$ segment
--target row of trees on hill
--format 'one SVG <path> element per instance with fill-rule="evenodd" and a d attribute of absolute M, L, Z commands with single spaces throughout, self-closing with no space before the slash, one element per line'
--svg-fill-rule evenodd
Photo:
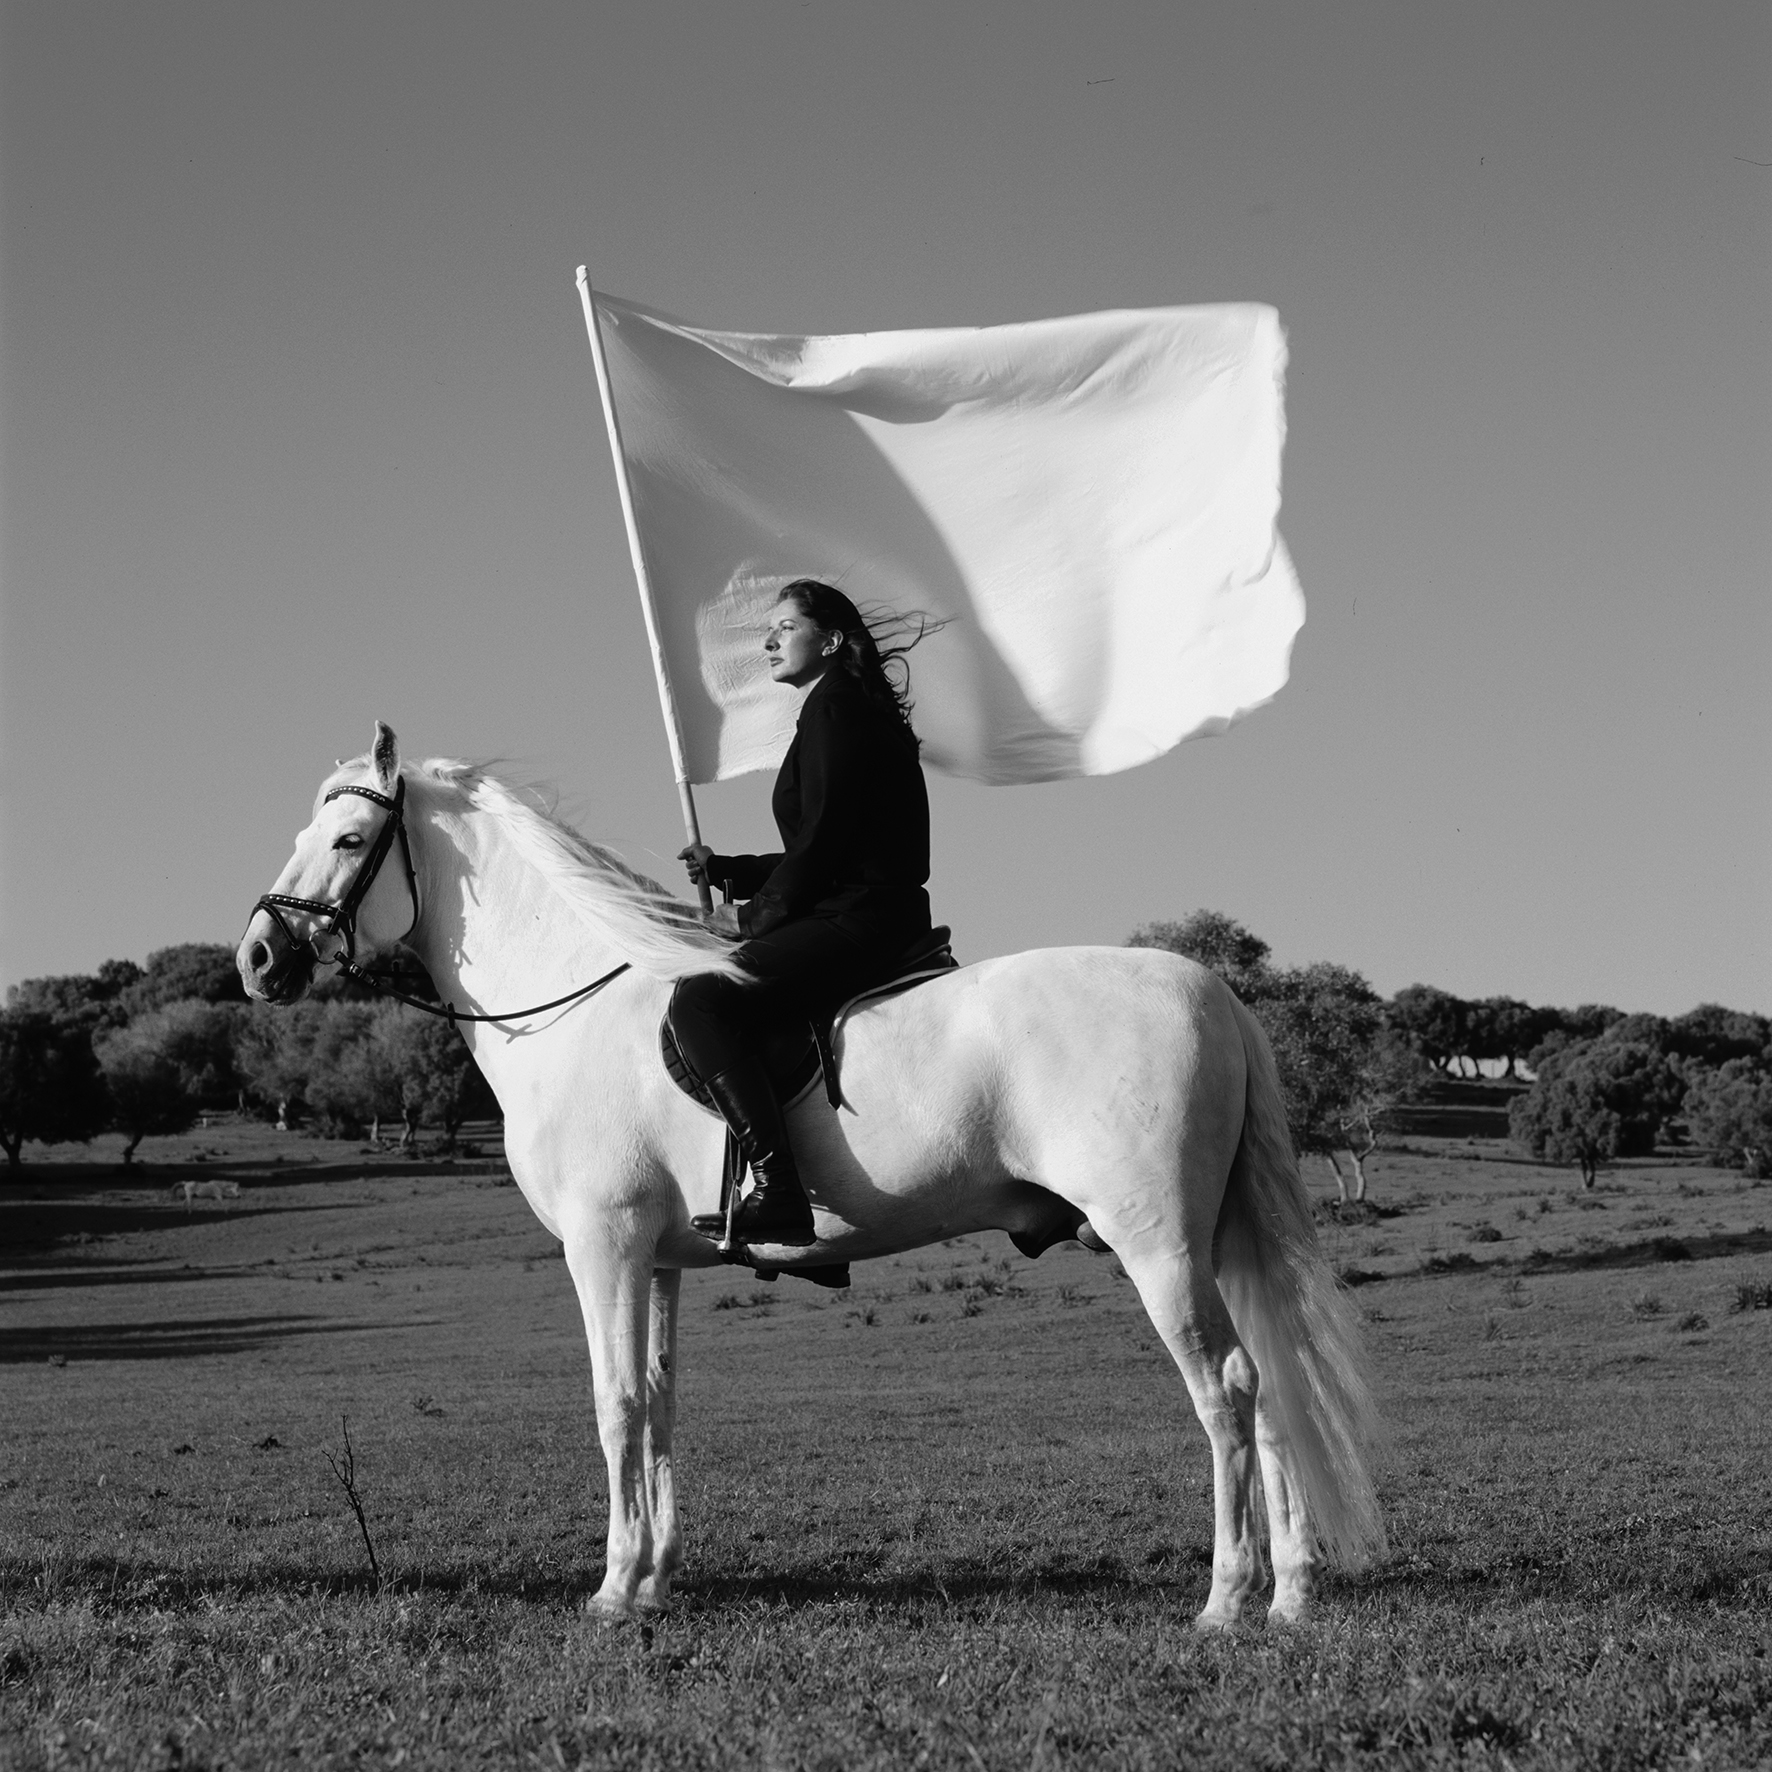
<path fill-rule="evenodd" d="M 1676 1018 L 1627 1013 L 1602 1005 L 1539 1009 L 1505 996 L 1470 1002 L 1428 985 L 1412 985 L 1383 1001 L 1358 973 L 1327 963 L 1287 969 L 1271 965 L 1269 945 L 1220 912 L 1200 911 L 1181 921 L 1151 924 L 1133 934 L 1130 944 L 1163 948 L 1194 958 L 1225 977 L 1261 1021 L 1275 1051 L 1295 1145 L 1326 1157 L 1345 1200 L 1351 1190 L 1340 1159 L 1348 1161 L 1354 1199 L 1364 1197 L 1364 1162 L 1386 1117 L 1418 1096 L 1431 1079 L 1486 1060 L 1503 1061 L 1503 1075 L 1529 1069 L 1533 1081 L 1509 1105 L 1510 1134 L 1530 1155 L 1576 1166 L 1590 1188 L 1603 1161 L 1652 1152 L 1658 1141 L 1682 1138 L 1758 1175 L 1772 1173 L 1772 1024 L 1766 1017 L 1707 1004 Z"/>
<path fill-rule="evenodd" d="M 1390 1021 L 1429 1062 L 1446 1072 L 1483 1059 L 1504 1060 L 1504 1076 L 1521 1064 L 1534 1076 L 1531 1089 L 1510 1105 L 1510 1135 L 1535 1157 L 1576 1166 L 1590 1188 L 1603 1161 L 1651 1153 L 1659 1139 L 1684 1136 L 1757 1174 L 1772 1173 L 1772 1023 L 1760 1015 L 1706 1003 L 1679 1017 L 1666 1018 L 1591 1004 L 1572 1009 L 1536 1008 L 1511 997 L 1466 1001 L 1430 986 L 1414 985 L 1396 994 L 1388 1006 Z"/>
<path fill-rule="evenodd" d="M 1674 1019 L 1630 1014 L 1608 1005 L 1587 1004 L 1574 1008 L 1536 1007 L 1507 996 L 1469 1001 L 1432 986 L 1416 984 L 1399 991 L 1387 1004 L 1387 1018 L 1434 1067 L 1448 1074 L 1476 1073 L 1483 1060 L 1501 1061 L 1503 1076 L 1517 1075 L 1520 1067 L 1536 1072 L 1548 1057 L 1572 1045 L 1593 1042 L 1609 1034 L 1614 1038 L 1640 1038 L 1647 1032 L 1681 1058 L 1710 1066 L 1763 1052 L 1767 1018 L 1706 1004 Z"/>
<path fill-rule="evenodd" d="M 1590 1187 L 1602 1162 L 1651 1152 L 1659 1141 L 1681 1137 L 1761 1175 L 1772 1173 L 1772 1026 L 1764 1017 L 1707 1004 L 1671 1020 L 1594 1005 L 1540 1010 L 1508 997 L 1469 1002 L 1430 986 L 1413 985 L 1384 1000 L 1357 971 L 1328 962 L 1290 968 L 1274 966 L 1268 944 L 1222 913 L 1205 911 L 1138 929 L 1130 943 L 1186 954 L 1222 974 L 1261 1021 L 1276 1054 L 1295 1145 L 1328 1161 L 1344 1199 L 1365 1197 L 1365 1162 L 1385 1121 L 1442 1074 L 1486 1058 L 1534 1075 L 1509 1106 L 1511 1136 L 1535 1157 L 1576 1166 Z M 406 1146 L 429 1124 L 452 1142 L 463 1120 L 498 1111 L 464 1044 L 448 1023 L 378 1001 L 329 979 L 297 1008 L 272 1011 L 246 1003 L 228 947 L 192 943 L 151 954 L 145 966 L 109 960 L 95 974 L 33 979 L 12 988 L 0 1017 L 0 1146 L 15 1167 L 25 1141 L 83 1141 L 106 1129 L 123 1133 L 127 1162 L 144 1137 L 182 1131 L 206 1108 L 257 1109 L 286 1127 L 305 1116 L 320 1130 L 352 1134 L 398 1120 Z"/>
<path fill-rule="evenodd" d="M 11 989 L 0 1017 L 0 1145 L 15 1168 L 25 1142 L 84 1141 L 107 1129 L 124 1135 L 127 1164 L 143 1138 L 186 1130 L 203 1111 L 231 1107 L 262 1112 L 285 1127 L 304 1115 L 322 1131 L 354 1135 L 365 1128 L 378 1138 L 383 1121 L 401 1124 L 401 1145 L 410 1147 L 422 1126 L 437 1126 L 451 1145 L 464 1119 L 496 1113 L 496 1104 L 458 1034 L 446 1022 L 329 983 L 296 1008 L 274 1011 L 246 1002 L 229 949 L 216 944 L 191 944 L 151 954 L 146 967 L 110 960 L 95 973 L 29 980 Z"/>

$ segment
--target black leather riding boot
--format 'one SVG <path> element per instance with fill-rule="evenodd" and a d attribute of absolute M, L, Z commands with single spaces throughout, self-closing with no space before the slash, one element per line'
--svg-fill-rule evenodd
<path fill-rule="evenodd" d="M 753 1174 L 754 1191 L 741 1203 L 734 1224 L 734 1238 L 741 1242 L 803 1247 L 817 1242 L 812 1210 L 797 1173 L 782 1109 L 761 1065 L 738 1065 L 707 1078 L 706 1087 L 734 1133 Z"/>

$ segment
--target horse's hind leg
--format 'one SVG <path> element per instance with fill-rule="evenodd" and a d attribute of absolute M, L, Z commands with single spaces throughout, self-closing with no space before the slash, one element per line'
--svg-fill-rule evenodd
<path fill-rule="evenodd" d="M 1306 1492 L 1278 1418 L 1264 1390 L 1256 1398 L 1256 1433 L 1267 1511 L 1275 1588 L 1269 1618 L 1298 1624 L 1308 1615 L 1314 1598 L 1319 1557 L 1306 1503 Z"/>
<path fill-rule="evenodd" d="M 668 1604 L 670 1584 L 683 1559 L 682 1537 L 675 1495 L 672 1450 L 675 1404 L 677 1315 L 682 1275 L 679 1269 L 656 1269 L 651 1281 L 647 1368 L 647 1409 L 644 1453 L 646 1496 L 652 1530 L 652 1568 L 640 1581 L 635 1600 L 643 1607 L 661 1608 Z"/>
<path fill-rule="evenodd" d="M 1265 1583 L 1258 1517 L 1257 1370 L 1239 1339 L 1211 1270 L 1209 1249 L 1153 1254 L 1120 1247 L 1120 1257 L 1150 1317 L 1181 1372 L 1212 1449 L 1214 1472 L 1214 1550 L 1212 1589 L 1196 1623 L 1199 1629 L 1221 1629 L 1236 1625 L 1247 1602 Z"/>

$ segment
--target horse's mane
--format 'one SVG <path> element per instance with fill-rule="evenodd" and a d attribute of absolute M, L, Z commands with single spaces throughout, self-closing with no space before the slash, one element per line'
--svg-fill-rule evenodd
<path fill-rule="evenodd" d="M 666 979 L 710 971 L 737 977 L 742 973 L 729 956 L 731 944 L 703 926 L 694 908 L 630 866 L 612 850 L 591 841 L 493 774 L 487 766 L 451 759 L 430 759 L 402 767 L 410 787 L 431 788 L 495 818 L 515 847 L 572 910 L 638 970 Z M 331 781 L 371 763 L 366 756 L 340 768 Z"/>

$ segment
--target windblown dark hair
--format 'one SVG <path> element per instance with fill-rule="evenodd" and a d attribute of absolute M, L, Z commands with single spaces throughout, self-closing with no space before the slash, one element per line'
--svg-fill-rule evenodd
<path fill-rule="evenodd" d="M 824 581 L 801 577 L 782 586 L 777 601 L 792 601 L 822 633 L 841 633 L 844 639 L 835 661 L 860 687 L 871 703 L 890 717 L 914 749 L 921 749 L 911 718 L 910 674 L 907 655 L 921 640 L 947 624 L 919 613 L 876 612 L 866 617 L 847 595 Z"/>

